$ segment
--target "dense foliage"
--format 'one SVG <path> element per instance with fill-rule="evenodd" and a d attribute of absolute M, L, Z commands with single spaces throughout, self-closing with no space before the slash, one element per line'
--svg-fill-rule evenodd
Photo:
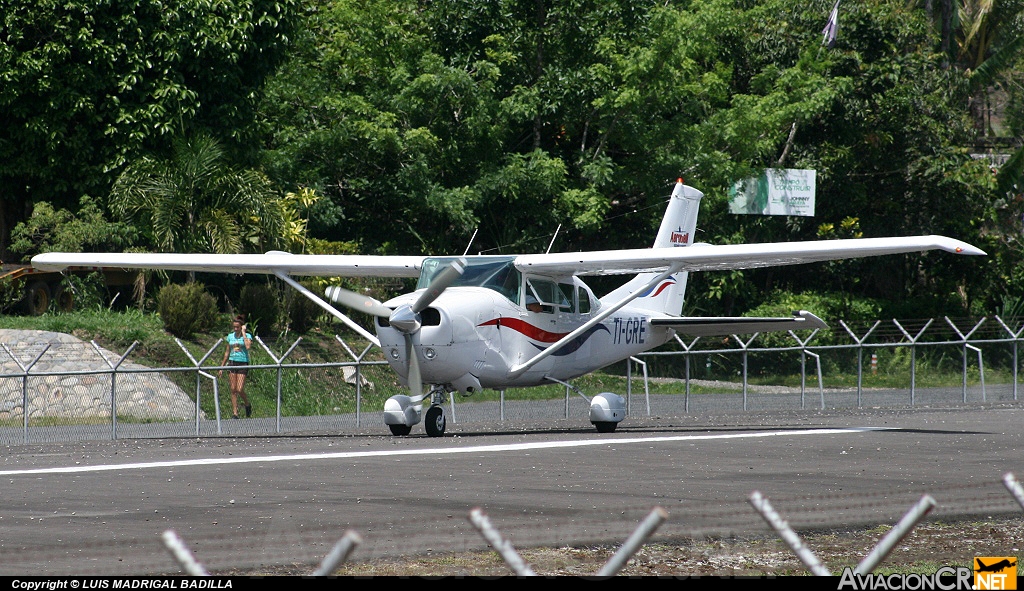
<path fill-rule="evenodd" d="M 146 152 L 165 150 L 174 135 L 190 129 L 207 129 L 224 138 L 250 138 L 257 90 L 285 56 L 299 0 L 174 1 L 2 0 L 0 4 L 0 110 L 4 123 L 0 128 L 0 241 L 5 248 L 9 231 L 40 201 L 52 201 L 55 208 L 75 206 L 82 194 L 105 195 L 120 168 Z"/>
<path fill-rule="evenodd" d="M 716 243 L 941 233 L 981 245 L 993 255 L 980 261 L 936 253 L 777 269 L 698 274 L 691 279 L 692 311 L 740 314 L 779 290 L 841 292 L 848 310 L 866 305 L 902 315 L 990 311 L 1024 287 L 1018 232 L 1022 203 L 1005 191 L 1016 182 L 1009 172 L 998 178 L 968 148 L 987 127 L 978 124 L 978 103 L 1014 68 L 1020 47 L 1020 1 L 963 2 L 958 16 L 893 0 L 842 4 L 839 37 L 834 47 L 823 47 L 820 32 L 834 1 L 758 0 L 430 0 L 238 0 L 214 3 L 193 0 L 168 6 L 144 0 L 126 4 L 1 2 L 6 23 L 0 31 L 0 111 L 16 124 L 0 133 L 0 182 L 11 187 L 6 224 L 25 214 L 16 209 L 43 199 L 72 210 L 82 194 L 113 195 L 102 204 L 142 232 L 135 246 L 232 251 L 270 247 L 273 234 L 292 249 L 304 249 L 308 239 L 350 244 L 367 253 L 490 253 L 649 246 L 672 184 L 680 176 L 706 193 L 696 239 Z M 212 172 L 261 171 L 275 185 L 246 207 L 284 210 L 263 233 L 239 248 L 218 248 L 209 193 L 159 239 L 156 203 L 140 197 L 153 165 L 172 170 L 184 143 L 205 135 L 223 142 L 226 159 Z M 732 182 L 768 167 L 812 168 L 817 171 L 817 210 L 814 218 L 729 215 L 725 196 Z M 130 211 L 124 195 L 140 196 Z"/>

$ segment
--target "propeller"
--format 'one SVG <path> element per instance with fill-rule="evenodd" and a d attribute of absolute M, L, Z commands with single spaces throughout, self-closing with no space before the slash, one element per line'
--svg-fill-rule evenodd
<path fill-rule="evenodd" d="M 384 317 L 389 317 L 393 311 L 375 299 L 337 286 L 326 287 L 325 294 L 328 299 L 336 303 L 358 311 L 362 311 L 375 316 Z"/>
<path fill-rule="evenodd" d="M 423 399 L 423 386 L 418 359 L 413 349 L 413 335 L 418 332 L 422 324 L 420 313 L 427 308 L 449 287 L 464 274 L 467 263 L 466 259 L 461 257 L 453 261 L 436 275 L 428 287 L 411 305 L 406 304 L 392 310 L 370 297 L 336 286 L 328 287 L 325 292 L 327 298 L 338 304 L 379 317 L 387 317 L 390 326 L 403 333 L 406 346 L 405 350 L 408 367 L 408 380 L 413 400 L 417 402 Z"/>

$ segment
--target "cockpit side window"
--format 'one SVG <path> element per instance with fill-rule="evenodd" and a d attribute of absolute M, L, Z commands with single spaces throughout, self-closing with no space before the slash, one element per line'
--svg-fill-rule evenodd
<path fill-rule="evenodd" d="M 557 310 L 567 312 L 573 309 L 571 286 L 566 286 L 570 289 L 568 298 L 560 285 L 552 281 L 543 279 L 533 278 L 527 280 L 527 296 L 534 296 L 539 302 L 544 313 L 553 313 Z"/>

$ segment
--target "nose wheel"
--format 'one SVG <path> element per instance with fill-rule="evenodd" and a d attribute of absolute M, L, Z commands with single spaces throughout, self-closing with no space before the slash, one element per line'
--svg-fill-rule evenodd
<path fill-rule="evenodd" d="M 427 434 L 432 437 L 438 437 L 443 436 L 446 426 L 446 420 L 442 406 L 431 406 L 427 411 L 424 423 L 424 427 Z"/>

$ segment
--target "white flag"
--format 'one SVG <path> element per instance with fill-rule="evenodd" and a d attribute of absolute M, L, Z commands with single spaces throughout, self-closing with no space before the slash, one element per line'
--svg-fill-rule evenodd
<path fill-rule="evenodd" d="M 827 23 L 822 32 L 824 37 L 822 43 L 824 45 L 830 48 L 834 46 L 838 31 L 838 16 L 839 0 L 837 0 L 831 12 Z"/>

